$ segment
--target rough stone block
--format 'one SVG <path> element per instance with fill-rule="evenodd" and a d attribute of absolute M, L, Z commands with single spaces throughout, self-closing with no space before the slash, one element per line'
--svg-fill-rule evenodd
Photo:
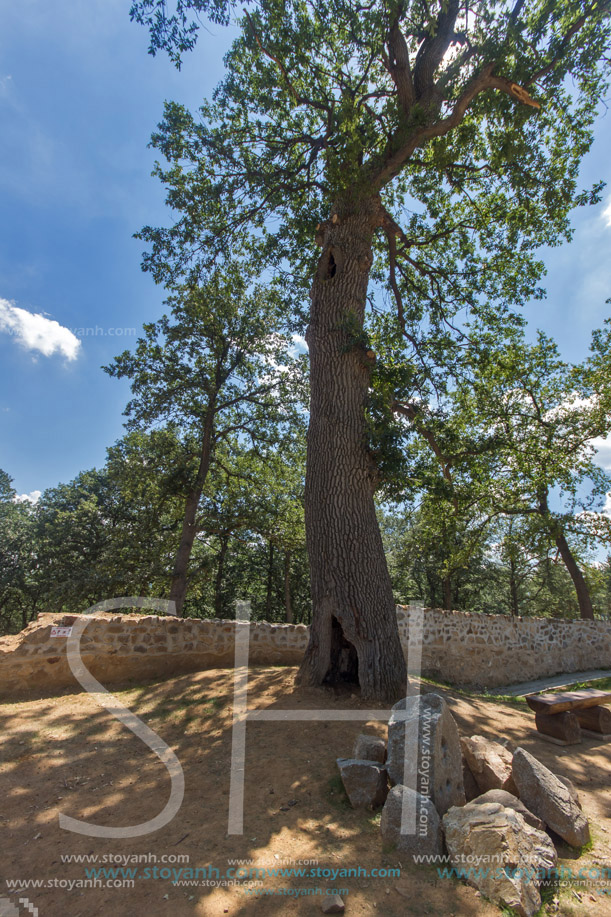
<path fill-rule="evenodd" d="M 456 724 L 444 699 L 439 695 L 432 693 L 425 695 L 405 698 L 393 706 L 388 728 L 388 742 L 387 767 L 391 783 L 404 785 L 431 799 L 440 815 L 453 805 L 463 805 L 465 801 L 460 741 Z"/>
<path fill-rule="evenodd" d="M 345 759 L 339 758 L 337 763 L 345 790 L 353 808 L 375 808 L 383 805 L 388 792 L 387 773 L 385 767 L 378 762 L 369 760 Z"/>
<path fill-rule="evenodd" d="M 443 839 L 439 815 L 434 805 L 430 799 L 405 786 L 397 785 L 390 790 L 383 809 L 381 819 L 381 833 L 383 842 L 394 846 L 398 852 L 412 858 L 414 854 L 437 855 L 443 854 Z M 407 830 L 402 831 L 402 822 Z"/>
<path fill-rule="evenodd" d="M 513 757 L 513 774 L 520 798 L 529 810 L 541 819 L 551 829 L 569 844 L 578 847 L 589 842 L 590 836 L 588 820 L 579 808 L 566 785 L 551 771 L 524 749 L 517 748 Z"/>
<path fill-rule="evenodd" d="M 512 774 L 512 753 L 503 745 L 479 735 L 474 735 L 469 738 L 460 738 L 461 746 L 464 757 L 481 793 L 494 789 L 503 789 L 517 796 L 517 791 Z"/>
<path fill-rule="evenodd" d="M 446 844 L 452 863 L 462 867 L 467 856 L 472 869 L 467 880 L 493 902 L 512 908 L 523 917 L 532 917 L 541 907 L 541 896 L 536 882 L 524 865 L 535 871 L 552 869 L 556 865 L 557 855 L 552 842 L 547 834 L 529 825 L 519 812 L 498 803 L 477 804 L 472 802 L 463 807 L 453 807 L 444 816 L 442 821 Z"/>
<path fill-rule="evenodd" d="M 473 799 L 474 804 L 496 803 L 501 805 L 506 808 L 511 808 L 520 814 L 529 825 L 541 831 L 545 831 L 545 823 L 526 808 L 523 802 L 516 796 L 504 790 L 496 789 L 487 792 Z"/>
<path fill-rule="evenodd" d="M 365 734 L 361 734 L 356 738 L 352 757 L 355 759 L 376 761 L 383 764 L 386 759 L 386 743 L 383 739 L 376 736 Z"/>

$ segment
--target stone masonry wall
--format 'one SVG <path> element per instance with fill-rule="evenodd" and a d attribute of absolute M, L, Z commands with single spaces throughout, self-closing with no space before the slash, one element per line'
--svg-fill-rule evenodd
<path fill-rule="evenodd" d="M 556 674 L 611 668 L 611 622 L 538 618 L 528 618 L 435 610 L 425 610 L 421 674 L 458 685 L 492 688 Z M 399 630 L 403 646 L 407 647 L 410 613 L 409 607 L 398 606 L 397 610 Z"/>
<path fill-rule="evenodd" d="M 524 618 L 426 610 L 424 616 L 422 674 L 459 685 L 490 688 L 552 674 L 611 667 L 611 622 Z M 81 656 L 86 667 L 104 685 L 162 677 L 192 671 L 233 665 L 236 628 L 248 626 L 231 621 L 182 619 L 152 615 L 99 614 L 91 615 L 81 640 Z M 18 635 L 0 638 L 0 695 L 6 696 L 78 687 L 66 659 L 66 637 L 51 636 L 52 627 L 69 627 L 77 618 L 72 615 L 43 614 Z M 298 665 L 309 640 L 307 626 L 254 622 L 250 634 L 250 665 Z M 406 654 L 410 608 L 397 607 L 399 631 Z"/>

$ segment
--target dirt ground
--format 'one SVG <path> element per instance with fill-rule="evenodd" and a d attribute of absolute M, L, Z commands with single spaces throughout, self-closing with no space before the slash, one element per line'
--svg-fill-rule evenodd
<path fill-rule="evenodd" d="M 175 915 L 249 917 L 319 914 L 326 888 L 345 889 L 346 917 L 425 915 L 464 917 L 498 915 L 501 911 L 463 883 L 439 876 L 434 866 L 408 866 L 395 851 L 382 849 L 378 814 L 351 810 L 343 795 L 334 759 L 350 755 L 358 731 L 385 734 L 382 722 L 249 722 L 246 745 L 244 835 L 227 835 L 232 727 L 233 671 L 220 668 L 114 692 L 173 748 L 184 769 L 186 787 L 183 805 L 174 820 L 153 834 L 130 839 L 99 839 L 67 832 L 58 826 L 59 813 L 103 825 L 126 826 L 146 821 L 159 813 L 168 799 L 170 780 L 164 765 L 137 738 L 85 693 L 0 704 L 0 914 L 4 915 L 2 895 L 16 903 L 21 897 L 37 908 L 40 917 L 117 917 Z M 577 787 L 592 828 L 593 846 L 576 861 L 576 852 L 561 847 L 562 865 L 593 870 L 611 866 L 611 745 L 587 737 L 581 745 L 565 748 L 541 741 L 533 731 L 533 715 L 523 706 L 470 697 L 425 683 L 423 689 L 444 694 L 464 736 L 478 733 L 525 747 L 555 772 L 569 777 Z M 253 668 L 249 684 L 249 708 L 366 710 L 368 706 L 351 693 L 293 687 L 294 668 Z M 557 889 L 544 913 L 581 917 L 585 915 L 611 915 L 611 896 L 603 893 L 603 881 L 594 878 Z M 200 884 L 235 880 L 225 875 L 242 858 L 260 869 L 321 869 L 321 876 L 265 876 L 262 886 Z M 400 870 L 399 876 L 332 878 L 327 871 L 360 867 L 364 870 Z M 176 870 L 208 868 L 206 879 L 177 878 L 194 884 L 175 884 Z M 115 877 L 91 878 L 86 869 L 119 869 Z M 136 869 L 137 876 L 121 875 L 120 869 Z"/>

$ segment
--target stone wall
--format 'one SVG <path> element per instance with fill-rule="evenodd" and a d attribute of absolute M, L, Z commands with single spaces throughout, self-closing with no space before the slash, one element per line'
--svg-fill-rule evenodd
<path fill-rule="evenodd" d="M 91 673 L 105 685 L 127 681 L 137 681 L 218 667 L 231 667 L 234 662 L 234 645 L 236 628 L 248 626 L 234 621 L 184 619 L 152 615 L 97 613 L 88 616 L 86 628 L 81 638 L 81 658 Z M 16 636 L 0 638 L 0 696 L 13 695 L 24 690 L 43 690 L 78 686 L 71 672 L 66 655 L 66 637 L 52 636 L 52 627 L 69 627 L 77 618 L 73 615 L 40 614 L 38 619 Z M 249 658 L 252 665 L 298 665 L 308 643 L 308 628 L 304 625 L 287 625 L 256 622 L 251 625 Z"/>
<path fill-rule="evenodd" d="M 422 674 L 458 685 L 492 688 L 556 674 L 593 670 L 599 668 L 611 669 L 611 621 L 595 621 L 513 617 L 509 616 L 435 610 L 425 610 L 422 658 Z M 406 648 L 410 614 L 409 608 L 400 606 L 397 610 L 399 629 L 402 642 Z"/>
<path fill-rule="evenodd" d="M 490 688 L 548 675 L 599 668 L 611 668 L 611 622 L 566 621 L 425 610 L 422 667 L 423 675 L 465 686 Z M 248 626 L 231 621 L 182 619 L 151 615 L 98 614 L 87 616 L 87 625 L 81 640 L 82 661 L 95 677 L 105 685 L 163 677 L 186 672 L 233 665 L 236 628 Z M 72 615 L 42 614 L 17 636 L 0 638 L 0 695 L 6 696 L 78 686 L 70 670 L 66 656 L 66 636 L 52 636 L 52 627 L 69 627 L 77 618 Z M 254 622 L 250 634 L 250 665 L 298 665 L 309 640 L 307 626 Z M 398 626 L 406 653 L 410 614 L 415 613 L 406 607 L 397 607 Z"/>

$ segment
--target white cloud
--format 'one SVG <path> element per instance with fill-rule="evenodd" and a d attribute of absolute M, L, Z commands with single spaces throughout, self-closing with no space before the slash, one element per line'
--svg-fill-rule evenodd
<path fill-rule="evenodd" d="M 37 351 L 48 357 L 56 353 L 62 354 L 68 360 L 75 360 L 82 345 L 77 337 L 67 328 L 39 313 L 32 313 L 18 307 L 7 300 L 0 298 L 0 331 L 14 336 L 19 344 L 26 350 Z"/>
<path fill-rule="evenodd" d="M 292 335 L 293 347 L 292 355 L 296 355 L 300 353 L 304 353 L 308 351 L 308 345 L 306 339 L 302 336 L 295 333 Z"/>
<path fill-rule="evenodd" d="M 36 504 L 40 498 L 41 494 L 41 490 L 34 490 L 27 494 L 16 495 L 14 498 L 14 501 L 20 503 L 28 502 L 32 504 Z"/>
<path fill-rule="evenodd" d="M 611 198 L 610 196 L 602 213 L 602 217 L 605 223 L 609 227 L 611 227 Z"/>
<path fill-rule="evenodd" d="M 591 443 L 597 451 L 596 461 L 607 471 L 611 471 L 611 436 L 606 437 L 598 437 L 592 440 Z"/>

